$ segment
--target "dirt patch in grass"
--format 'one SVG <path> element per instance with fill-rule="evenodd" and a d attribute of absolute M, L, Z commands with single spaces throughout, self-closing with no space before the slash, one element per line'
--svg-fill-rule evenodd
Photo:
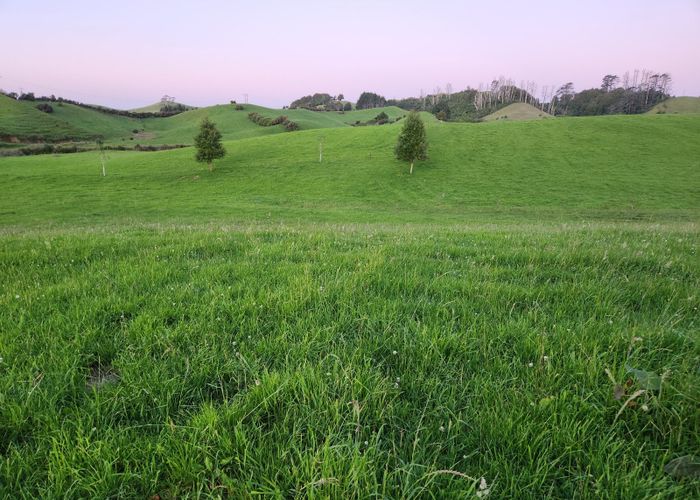
<path fill-rule="evenodd" d="M 106 385 L 118 382 L 120 377 L 116 370 L 110 365 L 102 365 L 95 363 L 89 367 L 89 374 L 86 383 L 87 389 L 100 389 Z"/>

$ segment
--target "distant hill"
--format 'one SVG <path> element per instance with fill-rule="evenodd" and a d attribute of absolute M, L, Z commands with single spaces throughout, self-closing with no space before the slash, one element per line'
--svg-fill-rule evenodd
<path fill-rule="evenodd" d="M 135 118 L 117 115 L 67 103 L 40 101 L 19 101 L 0 94 L 0 147 L 26 143 L 44 142 L 51 143 L 71 141 L 93 141 L 99 137 L 108 144 L 132 147 L 137 143 L 143 145 L 174 144 L 191 144 L 202 119 L 206 116 L 217 124 L 225 140 L 231 140 L 285 133 L 285 129 L 282 125 L 267 127 L 261 127 L 247 118 L 251 111 L 272 119 L 283 114 L 298 124 L 301 130 L 340 127 L 349 127 L 357 122 L 366 122 L 375 118 L 378 110 L 367 110 L 343 112 L 319 112 L 302 109 L 288 110 L 273 109 L 247 104 L 242 111 L 229 104 L 194 109 L 167 117 Z M 381 108 L 393 121 L 407 112 L 396 107 Z M 53 111 L 49 113 L 41 112 L 36 106 L 43 103 L 50 105 Z"/>
<path fill-rule="evenodd" d="M 161 101 L 159 101 L 150 105 L 128 110 L 134 112 L 142 112 L 155 113 L 160 112 L 162 107 L 167 104 L 169 106 L 183 107 L 188 110 L 195 109 L 195 107 L 180 103 L 174 102 L 164 103 Z"/>
<path fill-rule="evenodd" d="M 684 97 L 672 97 L 658 104 L 651 109 L 647 114 L 681 114 L 700 113 L 700 97 L 682 96 Z"/>
<path fill-rule="evenodd" d="M 483 121 L 507 120 L 512 121 L 516 121 L 533 120 L 547 118 L 551 118 L 552 116 L 530 104 L 524 103 L 514 103 L 500 109 L 493 113 L 484 117 Z"/>

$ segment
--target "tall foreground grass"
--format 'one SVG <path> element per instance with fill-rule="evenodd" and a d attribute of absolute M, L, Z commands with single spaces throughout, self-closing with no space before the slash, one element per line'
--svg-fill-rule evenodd
<path fill-rule="evenodd" d="M 698 308 L 700 304 L 699 237 L 694 227 L 624 226 L 595 228 L 492 230 L 437 228 L 362 227 L 219 229 L 106 229 L 89 232 L 67 229 L 2 235 L 0 250 L 0 497 L 183 497 L 190 496 L 348 498 L 389 497 L 459 498 L 489 492 L 491 497 L 690 498 L 700 494 L 698 481 L 674 478 L 663 471 L 669 461 L 688 454 L 700 455 Z M 629 368 L 662 378 L 658 388 Z"/>

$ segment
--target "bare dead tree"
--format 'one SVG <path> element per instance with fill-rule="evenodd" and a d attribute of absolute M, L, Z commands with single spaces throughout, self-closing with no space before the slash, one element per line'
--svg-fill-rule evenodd
<path fill-rule="evenodd" d="M 629 71 L 627 71 L 623 74 L 621 86 L 626 90 L 629 89 L 630 83 L 630 78 Z"/>

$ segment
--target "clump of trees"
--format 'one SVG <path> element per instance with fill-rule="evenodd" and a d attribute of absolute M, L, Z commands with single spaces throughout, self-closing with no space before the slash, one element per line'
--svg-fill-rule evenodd
<path fill-rule="evenodd" d="M 410 174 L 412 174 L 415 161 L 427 159 L 427 150 L 428 148 L 425 127 L 417 111 L 412 111 L 407 118 L 398 139 L 395 149 L 395 154 L 397 159 L 410 163 Z"/>
<path fill-rule="evenodd" d="M 671 76 L 666 73 L 659 74 L 649 71 L 635 71 L 631 77 L 628 71 L 622 78 L 612 74 L 605 75 L 602 80 L 600 88 L 588 89 L 577 93 L 573 92 L 573 85 L 569 83 L 559 89 L 550 104 L 556 114 L 578 116 L 616 114 L 636 114 L 643 113 L 670 96 L 672 81 Z"/>
<path fill-rule="evenodd" d="M 422 91 L 420 97 L 412 97 L 404 99 L 387 101 L 388 105 L 398 106 L 403 109 L 430 112 L 443 121 L 478 121 L 483 117 L 496 111 L 514 102 L 535 102 L 534 98 L 528 89 L 532 89 L 530 82 L 521 84 L 523 88 L 516 86 L 512 80 L 501 77 L 498 79 L 494 79 L 489 86 L 480 85 L 478 89 L 469 88 L 458 92 L 452 92 L 452 84 L 446 84 L 444 90 L 439 86 L 434 89 L 433 93 L 427 94 Z"/>
<path fill-rule="evenodd" d="M 172 115 L 176 114 L 181 113 L 190 109 L 189 107 L 179 103 L 169 103 L 161 105 L 160 109 L 160 113 Z"/>
<path fill-rule="evenodd" d="M 315 93 L 315 94 L 302 97 L 292 102 L 289 107 L 291 109 L 306 109 L 314 111 L 348 111 L 352 109 L 352 104 L 346 101 L 342 93 L 335 96 L 325 93 Z"/>
<path fill-rule="evenodd" d="M 387 105 L 393 105 L 408 110 L 427 111 L 433 113 L 439 120 L 462 121 L 478 121 L 485 116 L 515 102 L 527 103 L 538 108 L 542 111 L 554 115 L 573 115 L 634 114 L 646 112 L 659 102 L 668 98 L 671 92 L 672 80 L 670 74 L 637 69 L 633 73 L 627 72 L 621 77 L 613 74 L 604 75 L 600 87 L 576 92 L 571 81 L 559 86 L 547 85 L 540 87 L 533 81 L 521 81 L 518 86 L 512 79 L 500 77 L 487 85 L 480 84 L 478 89 L 468 88 L 463 91 L 453 93 L 450 83 L 446 85 L 444 91 L 439 87 L 435 88 L 432 94 L 425 94 L 422 90 L 420 97 L 412 97 L 404 99 L 387 101 Z"/>
<path fill-rule="evenodd" d="M 388 115 L 383 111 L 376 116 L 374 118 L 364 122 L 358 120 L 351 125 L 356 126 L 381 125 L 387 124 L 394 123 L 403 117 L 399 117 L 392 121 Z"/>
<path fill-rule="evenodd" d="M 200 125 L 200 129 L 198 135 L 194 138 L 194 142 L 196 149 L 196 161 L 208 164 L 209 171 L 213 171 L 212 160 L 223 158 L 226 153 L 221 141 L 222 136 L 214 123 L 207 118 L 204 118 Z"/>
<path fill-rule="evenodd" d="M 382 96 L 375 93 L 369 92 L 363 92 L 360 96 L 356 104 L 356 109 L 360 110 L 365 109 L 379 108 L 387 106 L 387 100 Z"/>
<path fill-rule="evenodd" d="M 286 131 L 294 131 L 299 130 L 300 126 L 295 122 L 289 120 L 287 116 L 283 115 L 273 118 L 266 117 L 256 112 L 252 112 L 248 114 L 248 118 L 253 122 L 260 126 L 267 127 L 279 125 L 283 125 Z"/>

